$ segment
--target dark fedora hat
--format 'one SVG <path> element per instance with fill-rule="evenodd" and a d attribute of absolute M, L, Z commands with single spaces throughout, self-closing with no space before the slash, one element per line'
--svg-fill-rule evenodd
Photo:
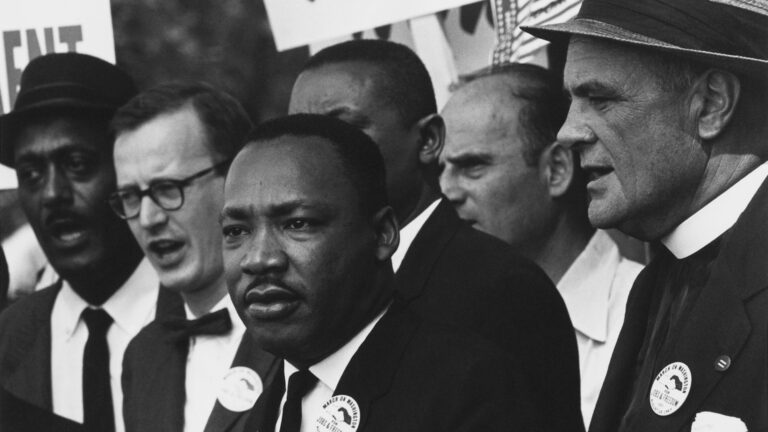
<path fill-rule="evenodd" d="M 768 73 L 768 16 L 740 6 L 743 2 L 756 2 L 754 0 L 584 0 L 577 16 L 566 23 L 537 26 L 522 26 L 523 30 L 537 37 L 554 42 L 566 42 L 570 36 L 578 35 L 610 40 L 666 52 L 733 71 L 766 77 Z"/>
<path fill-rule="evenodd" d="M 13 167 L 13 143 L 11 139 L 13 130 L 30 113 L 50 109 L 74 110 L 114 111 L 138 93 L 137 89 L 131 77 L 114 65 L 93 56 L 76 53 L 58 53 L 37 57 L 30 62 L 21 75 L 20 89 L 11 112 L 0 117 L 0 163 Z"/>

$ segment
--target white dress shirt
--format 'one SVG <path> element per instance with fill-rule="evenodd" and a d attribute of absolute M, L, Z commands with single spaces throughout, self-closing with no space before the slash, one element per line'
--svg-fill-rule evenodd
<path fill-rule="evenodd" d="M 644 266 L 621 256 L 618 247 L 606 232 L 597 230 L 585 248 L 571 265 L 556 286 L 564 300 L 576 333 L 579 356 L 581 387 L 581 406 L 585 427 L 588 428 L 624 319 L 627 298 L 636 277 Z"/>
<path fill-rule="evenodd" d="M 83 421 L 82 372 L 83 353 L 88 337 L 88 329 L 81 317 L 82 311 L 90 306 L 64 281 L 55 301 L 51 315 L 51 365 L 53 413 L 80 423 Z M 123 399 L 121 383 L 123 354 L 129 342 L 143 327 L 154 319 L 159 283 L 157 275 L 147 260 L 143 259 L 134 272 L 118 290 L 100 307 L 112 317 L 113 322 L 107 333 L 107 342 L 110 353 L 110 376 L 116 432 L 124 431 L 122 408 Z"/>
<path fill-rule="evenodd" d="M 302 409 L 301 432 L 316 432 L 315 420 L 323 413 L 322 405 L 332 397 L 344 371 L 353 356 L 388 309 L 386 308 L 348 342 L 338 350 L 313 366 L 309 367 L 309 371 L 318 379 L 316 386 L 306 394 L 302 401 Z M 295 366 L 284 360 L 284 371 L 285 387 L 287 390 L 289 377 L 298 370 Z M 282 413 L 287 391 L 282 398 L 279 414 L 274 431 L 279 431 L 282 421 Z"/>
<path fill-rule="evenodd" d="M 442 200 L 438 199 L 431 204 L 420 214 L 404 227 L 400 231 L 400 241 L 397 249 L 391 258 L 392 265 L 394 272 L 397 272 L 411 244 L 429 217 L 434 211 L 440 202 Z"/>
<path fill-rule="evenodd" d="M 666 248 L 678 259 L 686 258 L 698 251 L 719 237 L 734 225 L 737 219 L 746 208 L 768 175 L 768 161 L 755 169 L 713 200 L 684 221 L 669 234 L 661 239 Z"/>
<path fill-rule="evenodd" d="M 209 312 L 213 312 L 227 308 L 232 324 L 232 330 L 224 335 L 202 335 L 191 338 L 187 359 L 185 383 L 186 398 L 185 407 L 185 432 L 194 432 L 203 431 L 215 404 L 224 377 L 230 368 L 245 331 L 245 326 L 239 318 L 229 295 L 225 295 Z M 187 319 L 198 319 L 185 304 Z"/>

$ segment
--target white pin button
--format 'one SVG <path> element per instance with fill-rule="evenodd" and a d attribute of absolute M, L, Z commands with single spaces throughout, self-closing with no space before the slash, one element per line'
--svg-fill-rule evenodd
<path fill-rule="evenodd" d="M 692 376 L 689 367 L 681 362 L 674 362 L 664 367 L 655 378 L 652 384 L 649 396 L 650 406 L 654 413 L 660 416 L 667 416 L 677 411 L 684 403 L 690 393 L 692 381 Z"/>
<path fill-rule="evenodd" d="M 229 370 L 222 381 L 217 397 L 219 402 L 227 409 L 234 412 L 242 412 L 251 409 L 263 390 L 263 384 L 258 374 L 253 370 L 247 367 L 241 366 L 236 366 Z"/>
<path fill-rule="evenodd" d="M 316 432 L 355 432 L 359 426 L 360 416 L 360 412 L 359 405 L 352 397 L 344 395 L 335 395 L 323 404 L 323 413 L 316 419 L 315 426 Z"/>

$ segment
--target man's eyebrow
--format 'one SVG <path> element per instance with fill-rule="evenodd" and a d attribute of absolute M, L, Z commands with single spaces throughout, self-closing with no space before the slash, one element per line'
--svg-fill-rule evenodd
<path fill-rule="evenodd" d="M 219 216 L 219 223 L 221 223 L 227 218 L 237 220 L 243 220 L 247 219 L 250 213 L 248 209 L 238 206 L 225 206 L 221 212 Z"/>
<path fill-rule="evenodd" d="M 479 151 L 469 151 L 454 155 L 447 155 L 445 159 L 449 162 L 455 165 L 462 166 L 467 166 L 480 163 L 487 163 L 492 161 L 493 157 L 490 153 Z"/>
<path fill-rule="evenodd" d="M 590 80 L 571 87 L 571 86 L 566 85 L 566 89 L 574 96 L 583 97 L 595 92 L 602 93 L 615 93 L 616 89 L 615 87 L 603 82 L 595 80 Z"/>

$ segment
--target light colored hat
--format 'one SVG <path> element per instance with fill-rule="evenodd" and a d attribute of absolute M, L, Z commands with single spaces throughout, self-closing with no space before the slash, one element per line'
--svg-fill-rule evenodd
<path fill-rule="evenodd" d="M 537 37 L 554 42 L 566 42 L 570 36 L 578 35 L 610 40 L 672 53 L 733 71 L 768 77 L 768 9 L 758 14 L 753 9 L 759 5 L 766 6 L 766 0 L 584 0 L 577 17 L 564 23 L 531 27 L 523 26 L 523 30 Z"/>

